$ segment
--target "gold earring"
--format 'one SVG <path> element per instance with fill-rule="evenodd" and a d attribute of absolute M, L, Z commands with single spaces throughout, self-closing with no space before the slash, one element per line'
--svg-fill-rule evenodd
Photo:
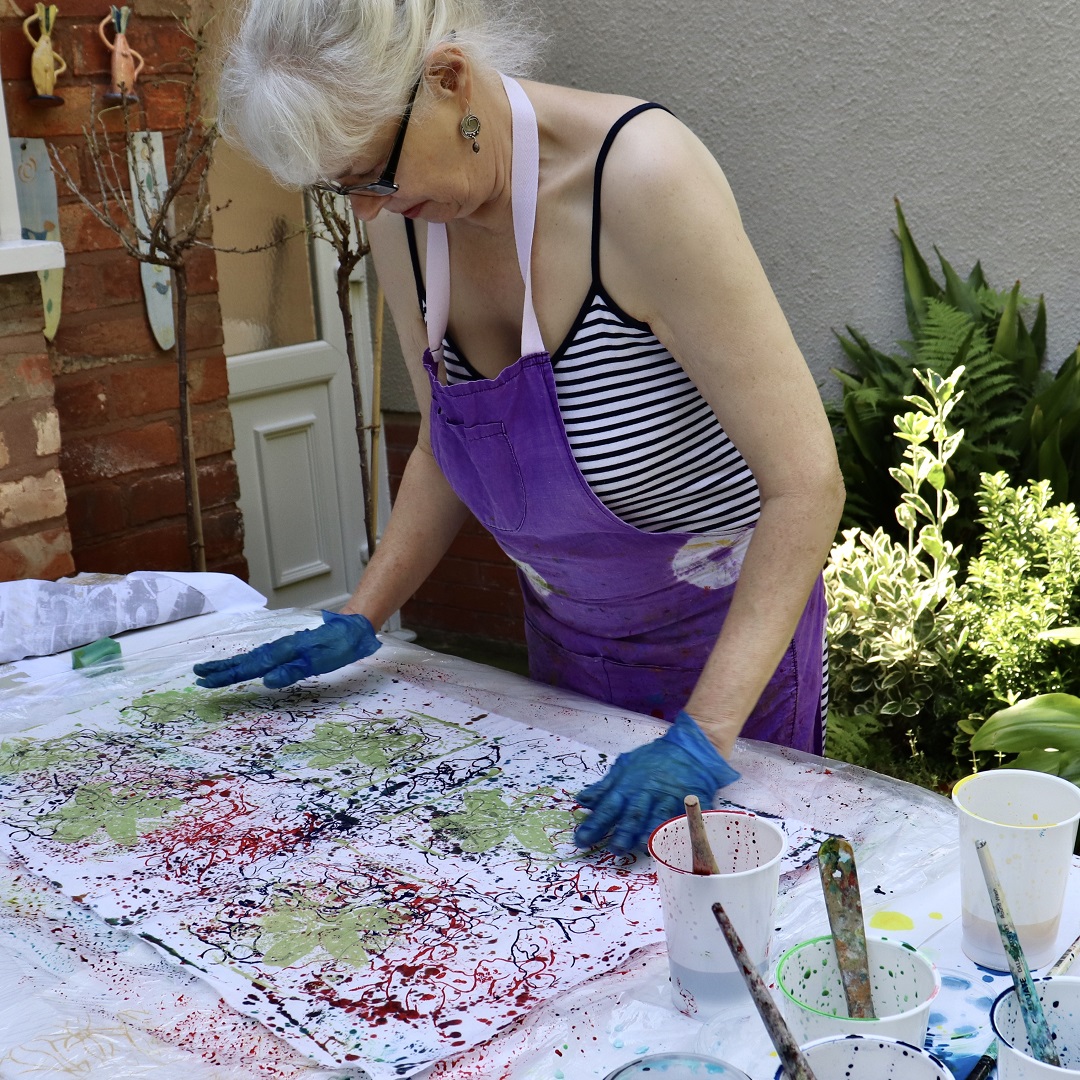
<path fill-rule="evenodd" d="M 472 149 L 474 153 L 478 153 L 480 149 L 477 140 L 477 136 L 481 127 L 480 119 L 469 111 L 469 104 L 467 101 L 466 106 L 466 114 L 462 119 L 459 126 L 462 137 L 472 141 Z"/>

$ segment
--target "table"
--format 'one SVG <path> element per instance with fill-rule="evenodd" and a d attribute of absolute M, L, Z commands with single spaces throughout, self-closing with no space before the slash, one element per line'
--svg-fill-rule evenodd
<path fill-rule="evenodd" d="M 334 1080 L 363 1077 L 362 1071 L 318 1068 L 263 1027 L 226 1006 L 206 983 L 177 967 L 150 945 L 108 925 L 8 859 L 0 864 L 0 1077 L 100 1074 L 115 1080 L 138 1077 L 228 1080 L 250 1077 Z M 989 1003 L 1009 978 L 977 968 L 960 953 L 956 815 L 948 799 L 848 765 L 741 739 L 733 760 L 743 777 L 723 793 L 737 805 L 848 836 L 857 855 L 870 933 L 917 944 L 935 960 L 943 974 L 943 990 L 931 1019 L 930 1044 L 962 1078 L 989 1041 L 985 1018 Z M 690 1050 L 715 1054 L 745 1069 L 756 1080 L 771 1080 L 777 1060 L 749 1000 L 705 1023 L 680 1014 L 671 1003 L 664 948 L 655 944 L 640 950 L 620 967 L 553 998 L 482 1046 L 415 1075 L 452 1080 L 589 1080 L 647 1052 Z M 464 703 L 577 740 L 604 752 L 620 752 L 656 736 L 662 723 L 536 684 L 517 676 L 389 638 L 369 665 Z M 312 613 L 289 610 L 206 615 L 121 636 L 125 663 L 131 673 L 189 668 L 210 633 L 234 638 L 238 647 L 318 622 Z M 28 733 L 62 707 L 77 710 L 97 693 L 93 678 L 68 672 L 69 659 L 61 656 L 0 666 L 0 736 Z M 817 873 L 809 868 L 784 876 L 770 958 L 774 961 L 793 943 L 828 931 Z M 1059 939 L 1062 951 L 1080 929 L 1075 867 Z"/>

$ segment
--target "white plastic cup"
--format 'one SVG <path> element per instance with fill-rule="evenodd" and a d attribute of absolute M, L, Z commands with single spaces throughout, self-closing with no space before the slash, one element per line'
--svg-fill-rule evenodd
<path fill-rule="evenodd" d="M 890 1037 L 920 1046 L 926 1041 L 931 1005 L 940 991 L 941 981 L 936 966 L 924 955 L 909 945 L 883 940 L 867 940 L 868 963 L 875 1018 L 853 1018 L 848 1016 L 847 1004 L 832 936 L 826 936 L 800 943 L 788 950 L 778 962 L 776 980 L 781 992 L 781 1010 L 797 1042 L 802 1044 L 826 1037 L 853 1034 Z"/>
<path fill-rule="evenodd" d="M 652 832 L 647 848 L 655 861 L 661 896 L 674 1003 L 680 1012 L 703 1019 L 749 995 L 742 975 L 711 909 L 715 901 L 722 904 L 752 961 L 762 973 L 774 922 L 781 859 L 787 843 L 783 831 L 775 824 L 745 811 L 704 811 L 705 830 L 720 873 L 715 875 L 694 875 L 688 825 L 685 815 L 669 820 Z"/>
<path fill-rule="evenodd" d="M 1035 771 L 999 769 L 971 775 L 957 782 L 951 796 L 959 812 L 962 919 L 962 950 L 974 962 L 995 970 L 1008 971 L 1008 964 L 974 842 L 985 839 L 1001 883 L 1002 891 L 1029 968 L 1041 968 L 1056 959 L 1056 941 L 1080 814 L 1080 788 L 1059 777 Z"/>
<path fill-rule="evenodd" d="M 900 1040 L 855 1035 L 829 1037 L 811 1042 L 800 1048 L 807 1059 L 817 1080 L 953 1080 L 952 1075 L 935 1055 L 924 1049 Z M 776 1072 L 774 1080 L 786 1080 L 782 1065 Z"/>
<path fill-rule="evenodd" d="M 1080 977 L 1057 976 L 1033 981 L 1062 1067 L 1057 1067 L 1044 1063 L 1032 1055 L 1015 988 L 1011 987 L 996 998 L 990 1013 L 991 1026 L 999 1043 L 997 1073 L 998 1080 L 1061 1080 L 1068 1076 L 1075 1078 L 1080 1070 Z"/>
<path fill-rule="evenodd" d="M 663 1053 L 644 1057 L 629 1063 L 608 1074 L 605 1080 L 651 1080 L 659 1074 L 666 1080 L 703 1080 L 707 1078 L 714 1080 L 752 1080 L 744 1071 L 718 1058 L 690 1053 Z"/>

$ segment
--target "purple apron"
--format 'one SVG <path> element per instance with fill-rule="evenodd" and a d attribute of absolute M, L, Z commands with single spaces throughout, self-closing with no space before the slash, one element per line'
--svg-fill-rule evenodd
<path fill-rule="evenodd" d="M 669 721 L 684 706 L 713 647 L 727 612 L 752 528 L 729 534 L 649 533 L 627 524 L 607 509 L 587 485 L 573 457 L 560 413 L 550 358 L 543 345 L 533 308 L 530 266 L 538 174 L 538 139 L 535 112 L 519 84 L 504 77 L 513 120 L 512 200 L 518 256 L 525 287 L 521 357 L 493 379 L 442 385 L 438 375 L 449 308 L 449 253 L 445 225 L 428 224 L 426 317 L 429 343 L 424 359 L 432 390 L 430 425 L 433 454 L 452 488 L 517 565 L 524 600 L 531 677 Z M 820 578 L 782 660 L 741 734 L 820 754 L 825 601 Z"/>

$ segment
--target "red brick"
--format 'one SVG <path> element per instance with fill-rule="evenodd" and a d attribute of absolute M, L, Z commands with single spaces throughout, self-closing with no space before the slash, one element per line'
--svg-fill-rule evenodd
<path fill-rule="evenodd" d="M 0 28 L 0 66 L 5 80 L 30 80 L 32 50 L 25 37 L 20 22 L 5 20 Z"/>
<path fill-rule="evenodd" d="M 51 398 L 54 390 L 53 378 L 47 355 L 40 353 L 28 356 L 12 356 L 0 357 L 0 408 L 15 400 Z"/>
<path fill-rule="evenodd" d="M 129 27 L 128 39 L 131 46 L 143 56 L 146 64 L 144 75 L 150 76 L 162 71 L 175 75 L 179 72 L 188 73 L 191 69 L 190 60 L 194 43 L 191 36 L 177 20 L 148 21 L 144 20 L 133 20 Z M 145 14 L 145 3 L 140 3 L 139 13 Z"/>
<path fill-rule="evenodd" d="M 92 572 L 126 574 L 139 570 L 189 570 L 190 565 L 185 522 L 175 521 L 156 527 L 115 537 L 104 542 L 76 548 L 74 552 L 75 562 L 80 572 Z"/>
<path fill-rule="evenodd" d="M 93 108 L 94 96 L 93 87 L 66 82 L 67 76 L 62 76 L 56 87 L 56 94 L 64 99 L 64 105 L 57 107 L 42 107 L 29 100 L 33 92 L 32 84 L 25 82 L 10 83 L 5 80 L 4 88 L 10 136 L 15 137 L 19 136 L 48 138 L 56 136 L 79 136 Z"/>
<path fill-rule="evenodd" d="M 186 257 L 189 295 L 194 296 L 211 293 L 218 293 L 218 283 L 216 255 L 214 249 L 197 247 L 190 250 Z"/>
<path fill-rule="evenodd" d="M 187 345 L 189 353 L 205 349 L 220 349 L 224 343 L 220 309 L 216 294 L 212 295 L 189 297 L 187 316 Z"/>
<path fill-rule="evenodd" d="M 191 404 L 203 404 L 227 399 L 228 395 L 227 365 L 225 355 L 219 354 L 189 360 L 189 391 Z"/>
<path fill-rule="evenodd" d="M 40 284 L 36 273 L 26 273 L 0 276 L 0 356 L 40 351 L 43 344 L 41 333 L 43 324 Z"/>
<path fill-rule="evenodd" d="M 71 143 L 65 136 L 55 140 L 49 140 L 50 156 L 58 154 L 62 165 L 68 172 L 75 184 L 81 186 L 83 181 L 80 152 L 78 144 Z M 57 172 L 56 181 L 58 196 L 67 194 L 69 190 L 61 176 Z M 53 166 L 55 174 L 57 171 L 55 161 Z"/>
<path fill-rule="evenodd" d="M 121 237 L 109 227 L 101 223 L 82 202 L 68 202 L 59 207 L 61 237 L 66 251 L 70 254 L 91 251 L 122 249 Z"/>
<path fill-rule="evenodd" d="M 186 500 L 183 473 L 179 468 L 138 478 L 131 485 L 129 492 L 129 511 L 131 524 L 139 526 L 169 518 L 181 517 L 186 514 Z"/>
<path fill-rule="evenodd" d="M 244 531 L 242 518 L 236 506 L 217 509 L 203 515 L 204 542 L 206 546 L 206 556 L 208 561 L 236 555 L 243 552 Z"/>
<path fill-rule="evenodd" d="M 176 428 L 170 422 L 159 421 L 137 428 L 129 428 L 109 433 L 68 441 L 62 450 L 62 469 L 69 485 L 74 486 L 100 479 L 112 478 L 149 469 L 175 465 L 179 460 L 179 440 Z"/>
<path fill-rule="evenodd" d="M 69 491 L 67 517 L 70 530 L 75 541 L 81 545 L 94 542 L 103 537 L 115 535 L 123 530 L 128 523 L 124 508 L 124 493 L 121 487 L 114 483 L 103 482 L 84 486 Z"/>
<path fill-rule="evenodd" d="M 107 272 L 100 262 L 91 262 L 83 256 L 68 257 L 68 262 L 63 271 L 62 318 L 79 312 L 96 309 L 100 303 L 99 290 L 103 289 L 111 275 L 111 265 Z"/>
<path fill-rule="evenodd" d="M 458 557 L 482 561 L 499 562 L 507 559 L 492 536 L 485 531 L 481 533 L 470 531 L 468 522 L 452 543 L 447 554 Z"/>
<path fill-rule="evenodd" d="M 113 416 L 120 419 L 151 415 L 167 411 L 173 412 L 179 407 L 179 390 L 176 365 L 173 360 L 150 364 L 132 363 L 116 365 L 111 368 L 109 392 Z"/>
<path fill-rule="evenodd" d="M 197 410 L 192 417 L 193 432 L 197 457 L 206 457 L 231 451 L 234 446 L 234 439 L 231 414 L 223 403 L 222 406 L 209 411 Z"/>
<path fill-rule="evenodd" d="M 144 304 L 144 293 L 141 278 L 141 263 L 133 257 L 124 253 L 109 253 L 107 263 L 102 259 L 98 264 L 101 268 L 102 274 L 100 287 L 103 301 L 110 305 L 137 304 Z"/>
<path fill-rule="evenodd" d="M 186 103 L 186 88 L 184 84 L 170 80 L 156 83 L 140 85 L 139 91 L 146 117 L 146 126 L 148 130 L 167 131 L 182 129 L 187 124 Z M 170 165 L 173 159 L 169 156 Z"/>
<path fill-rule="evenodd" d="M 235 503 L 239 497 L 239 485 L 235 463 L 231 455 L 225 454 L 198 461 L 199 489 L 202 506 L 206 508 Z"/>
<path fill-rule="evenodd" d="M 65 432 L 72 433 L 102 424 L 107 420 L 109 413 L 109 402 L 104 373 L 95 372 L 76 376 L 62 376 L 57 381 L 55 396 L 56 405 L 61 417 L 62 426 Z"/>
<path fill-rule="evenodd" d="M 207 559 L 207 567 L 209 571 L 226 574 L 231 574 L 243 581 L 249 581 L 249 568 L 243 555 L 231 554 L 222 560 L 211 554 Z"/>
<path fill-rule="evenodd" d="M 75 76 L 110 74 L 112 54 L 100 40 L 97 23 L 74 23 L 66 19 L 62 24 L 68 48 L 65 54 L 69 59 L 69 68 Z M 110 25 L 105 32 L 111 42 L 114 36 Z"/>
<path fill-rule="evenodd" d="M 102 309 L 92 313 L 82 313 L 66 320 L 62 320 L 54 342 L 57 353 L 63 356 L 104 358 L 124 356 L 156 357 L 164 354 L 154 341 L 144 309 L 133 305 L 127 305 L 122 308 Z"/>
<path fill-rule="evenodd" d="M 38 531 L 31 534 L 0 541 L 0 580 L 38 579 L 53 580 L 70 574 L 75 570 L 71 554 L 71 538 L 65 525 Z"/>

